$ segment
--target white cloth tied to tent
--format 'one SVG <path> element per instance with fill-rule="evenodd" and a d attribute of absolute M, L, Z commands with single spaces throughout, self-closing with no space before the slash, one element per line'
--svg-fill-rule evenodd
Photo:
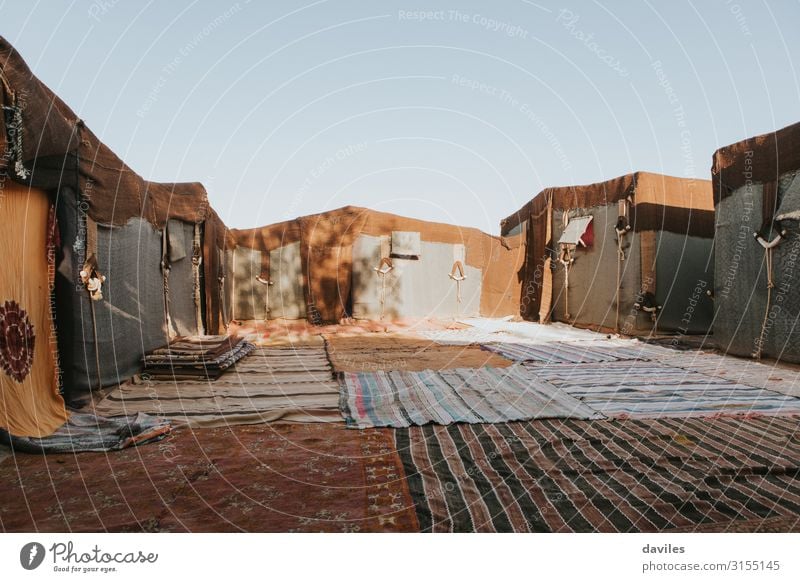
<path fill-rule="evenodd" d="M 391 254 L 394 256 L 419 256 L 421 253 L 421 237 L 419 232 L 403 231 L 393 231 L 391 237 Z"/>
<path fill-rule="evenodd" d="M 579 245 L 586 246 L 582 238 L 594 218 L 591 216 L 573 218 L 567 225 L 558 241 L 558 244 Z"/>

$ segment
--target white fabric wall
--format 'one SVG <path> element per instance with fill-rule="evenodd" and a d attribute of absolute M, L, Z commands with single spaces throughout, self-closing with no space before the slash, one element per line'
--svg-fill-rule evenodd
<path fill-rule="evenodd" d="M 270 318 L 304 319 L 306 315 L 306 309 L 303 288 L 303 278 L 300 242 L 296 242 L 270 251 L 270 279 L 273 283 L 270 289 Z M 264 286 L 259 284 L 263 294 Z"/>
<path fill-rule="evenodd" d="M 394 268 L 386 277 L 384 316 L 387 320 L 405 317 L 426 317 L 449 318 L 459 316 L 478 316 L 480 310 L 481 270 L 466 265 L 465 245 L 428 242 L 422 242 L 419 260 L 391 258 Z M 381 280 L 374 270 L 389 247 L 388 238 L 363 235 L 356 239 L 353 249 L 353 317 L 361 319 L 379 319 L 381 315 L 380 295 L 381 291 Z M 465 266 L 466 280 L 461 283 L 462 302 L 459 308 L 456 301 L 457 291 L 456 283 L 449 276 L 455 260 L 460 260 Z"/>

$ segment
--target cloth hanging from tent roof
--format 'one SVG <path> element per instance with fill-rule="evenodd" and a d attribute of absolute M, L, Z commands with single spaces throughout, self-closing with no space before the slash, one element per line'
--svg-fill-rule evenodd
<path fill-rule="evenodd" d="M 396 256 L 409 257 L 421 255 L 421 240 L 419 232 L 413 232 L 393 231 L 391 234 L 391 255 Z"/>
<path fill-rule="evenodd" d="M 59 394 L 57 353 L 54 320 L 51 310 L 50 292 L 54 274 L 55 223 L 47 194 L 43 191 L 23 186 L 7 179 L 1 184 L 0 221 L 3 225 L 0 240 L 5 257 L 0 275 L 0 427 L 17 437 L 46 437 L 63 425 L 68 418 L 63 399 Z"/>
<path fill-rule="evenodd" d="M 593 221 L 593 216 L 573 217 L 567 225 L 559 239 L 558 244 L 578 245 L 586 247 L 591 246 L 593 242 L 593 229 L 592 225 Z"/>

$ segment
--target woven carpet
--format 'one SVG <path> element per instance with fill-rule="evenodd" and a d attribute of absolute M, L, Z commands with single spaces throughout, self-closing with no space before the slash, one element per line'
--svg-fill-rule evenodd
<path fill-rule="evenodd" d="M 367 372 L 397 370 L 418 371 L 431 369 L 436 370 L 458 368 L 478 368 L 486 366 L 498 368 L 509 367 L 512 362 L 496 354 L 484 351 L 476 346 L 465 346 L 443 345 L 431 341 L 398 337 L 388 337 L 375 334 L 368 334 L 359 336 L 327 336 L 328 355 L 335 370 L 342 372 Z"/>
<path fill-rule="evenodd" d="M 526 367 L 537 378 L 546 380 L 608 417 L 623 418 L 627 417 L 644 418 L 753 414 L 800 414 L 800 399 L 773 392 L 735 383 L 725 379 L 654 362 L 621 361 L 586 364 L 551 364 Z"/>
<path fill-rule="evenodd" d="M 555 342 L 547 344 L 491 343 L 481 344 L 483 348 L 497 353 L 509 359 L 520 362 L 565 363 L 591 363 L 626 360 L 647 360 L 653 356 L 653 350 L 644 344 L 637 342 L 627 342 L 623 346 L 610 342 L 578 342 L 572 343 Z"/>
<path fill-rule="evenodd" d="M 750 419 L 740 418 L 603 421 L 546 420 L 490 425 L 435 425 L 395 430 L 396 443 L 402 459 L 422 531 L 440 532 L 653 532 L 679 528 L 713 527 L 719 523 L 730 529 L 734 523 L 773 520 L 795 530 L 800 509 L 800 442 L 797 417 L 766 417 Z"/>
<path fill-rule="evenodd" d="M 112 455 L 100 454 L 31 456 L 22 454 L 1 463 L 0 532 L 127 532 L 156 531 L 173 532 L 414 531 L 418 528 L 414 507 L 402 474 L 402 465 L 389 430 L 352 431 L 332 424 L 276 424 L 195 430 L 181 429 L 155 445 L 121 451 Z"/>
<path fill-rule="evenodd" d="M 663 363 L 677 367 L 702 373 L 707 375 L 723 378 L 741 384 L 775 391 L 788 395 L 800 397 L 800 370 L 795 366 L 789 367 L 785 364 L 779 364 L 775 362 L 760 362 L 749 359 L 735 357 L 700 351 L 694 351 L 690 353 L 675 354 L 659 359 Z"/>
<path fill-rule="evenodd" d="M 0 443 L 6 444 L 16 452 L 45 454 L 114 451 L 158 440 L 168 434 L 171 429 L 170 422 L 140 413 L 128 417 L 106 418 L 89 414 L 72 412 L 66 423 L 57 429 L 53 434 L 46 437 L 19 437 L 11 435 L 6 430 L 0 429 Z"/>
<path fill-rule="evenodd" d="M 520 366 L 502 369 L 490 368 L 471 369 L 431 370 L 416 372 L 399 371 L 368 373 L 341 373 L 342 385 L 342 412 L 349 426 L 362 428 L 376 426 L 404 427 L 431 423 L 448 424 L 456 422 L 479 423 L 540 418 L 603 418 L 601 415 L 546 381 L 539 380 Z"/>
<path fill-rule="evenodd" d="M 169 380 L 187 379 L 192 380 L 204 380 L 217 378 L 228 368 L 254 350 L 255 346 L 241 338 L 222 335 L 215 336 L 197 336 L 177 338 L 166 347 L 156 349 L 144 356 L 144 375 L 152 379 Z"/>
<path fill-rule="evenodd" d="M 97 411 L 108 416 L 144 412 L 169 419 L 175 423 L 198 427 L 208 427 L 276 421 L 291 422 L 342 422 L 339 406 L 339 386 L 334 378 L 323 347 L 284 346 L 280 347 L 258 348 L 214 381 L 171 381 L 143 380 L 137 383 L 125 383 L 110 394 L 95 407 Z"/>

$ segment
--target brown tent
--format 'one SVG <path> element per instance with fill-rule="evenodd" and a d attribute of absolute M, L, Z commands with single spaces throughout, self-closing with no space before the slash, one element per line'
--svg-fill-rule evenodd
<path fill-rule="evenodd" d="M 478 230 L 419 220 L 350 206 L 255 229 L 231 231 L 237 247 L 229 253 L 228 259 L 235 281 L 231 281 L 234 317 L 238 319 L 285 318 L 307 318 L 313 322 L 336 322 L 348 315 L 362 319 L 471 315 L 500 316 L 518 314 L 520 289 L 517 274 L 523 257 L 520 237 L 493 237 Z"/>
<path fill-rule="evenodd" d="M 800 122 L 770 134 L 760 135 L 719 149 L 713 156 L 712 178 L 717 219 L 715 254 L 715 300 L 717 312 L 714 324 L 714 334 L 719 347 L 736 355 L 761 357 L 767 356 L 800 363 L 800 295 L 797 261 L 800 250 Z"/>
<path fill-rule="evenodd" d="M 714 222 L 710 183 L 702 180 L 685 179 L 643 172 L 638 172 L 596 184 L 545 189 L 518 211 L 501 222 L 501 235 L 524 235 L 526 242 L 526 260 L 520 274 L 523 284 L 521 306 L 523 318 L 547 322 L 551 319 L 603 330 L 617 330 L 629 334 L 644 334 L 656 329 L 684 333 L 707 332 L 713 311 L 706 291 L 711 289 L 711 256 Z"/>
<path fill-rule="evenodd" d="M 160 184 L 144 180 L 111 151 L 83 123 L 68 106 L 36 78 L 13 47 L 0 36 L 0 100 L 4 114 L 0 122 L 0 171 L 15 181 L 46 192 L 55 204 L 61 244 L 57 250 L 55 287 L 58 342 L 63 364 L 63 386 L 65 393 L 124 380 L 139 368 L 143 352 L 163 344 L 171 334 L 216 333 L 223 318 L 220 280 L 224 275 L 221 258 L 226 238 L 226 229 L 210 206 L 205 188 L 200 184 Z M 97 301 L 91 301 L 80 272 L 92 272 L 103 286 Z"/>

